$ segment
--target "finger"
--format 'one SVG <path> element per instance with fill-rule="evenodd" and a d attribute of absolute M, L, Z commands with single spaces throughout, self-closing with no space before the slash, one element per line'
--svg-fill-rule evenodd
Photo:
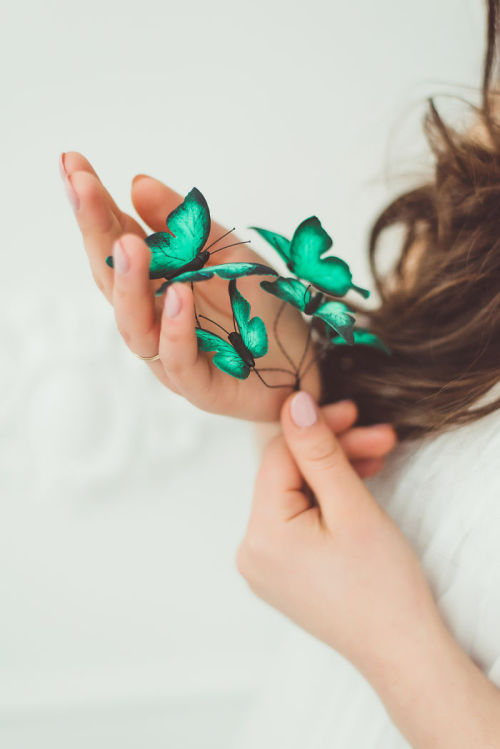
<path fill-rule="evenodd" d="M 271 518 L 283 520 L 288 520 L 303 512 L 311 507 L 311 503 L 303 491 L 303 479 L 283 437 L 279 435 L 272 439 L 264 451 L 256 479 L 250 522 L 259 522 Z"/>
<path fill-rule="evenodd" d="M 71 151 L 60 154 L 59 165 L 60 173 L 63 180 L 71 180 L 71 176 L 76 172 L 81 171 L 89 173 L 98 179 L 103 188 L 103 193 L 111 209 L 119 223 L 123 232 L 131 232 L 136 233 L 140 236 L 144 236 L 144 232 L 141 226 L 134 218 L 123 212 L 119 208 L 109 192 L 105 187 L 91 163 L 80 153 Z"/>
<path fill-rule="evenodd" d="M 111 209 L 104 193 L 104 189 L 98 179 L 92 173 L 82 171 L 73 173 L 67 181 L 75 196 L 74 211 L 82 235 L 93 277 L 97 285 L 110 301 L 112 297 L 113 277 L 113 270 L 106 265 L 105 258 L 112 253 L 112 243 L 122 234 L 122 226 Z"/>
<path fill-rule="evenodd" d="M 162 314 L 159 347 L 160 358 L 169 378 L 180 393 L 193 403 L 203 408 L 207 398 L 210 399 L 212 388 L 212 379 L 216 376 L 207 358 L 199 351 L 195 328 L 195 317 L 193 293 L 190 287 L 184 284 L 173 284 L 167 287 Z"/>
<path fill-rule="evenodd" d="M 374 458 L 383 456 L 393 449 L 397 441 L 397 438 L 393 428 L 390 424 L 379 424 L 366 427 L 355 427 L 338 436 L 339 441 L 342 448 L 350 460 L 368 458 Z"/>
<path fill-rule="evenodd" d="M 128 347 L 136 354 L 143 356 L 153 356 L 158 353 L 159 345 L 160 326 L 149 277 L 150 250 L 143 240 L 133 234 L 126 234 L 116 241 L 113 247 L 113 262 L 115 273 L 113 292 L 113 304 L 117 326 Z"/>
<path fill-rule="evenodd" d="M 329 427 L 337 435 L 349 429 L 355 422 L 358 417 L 358 410 L 356 404 L 351 400 L 344 400 L 322 406 L 321 409 L 323 415 Z"/>
<path fill-rule="evenodd" d="M 284 437 L 302 475 L 316 497 L 322 513 L 328 522 L 335 524 L 344 513 L 347 517 L 353 510 L 357 510 L 362 502 L 366 502 L 371 496 L 363 483 L 350 464 L 337 438 L 329 427 L 311 396 L 303 390 L 287 398 L 282 408 L 281 419 Z"/>
<path fill-rule="evenodd" d="M 362 478 L 370 477 L 378 473 L 383 468 L 384 464 L 383 458 L 370 458 L 366 459 L 352 460 L 351 464 L 358 475 Z"/>

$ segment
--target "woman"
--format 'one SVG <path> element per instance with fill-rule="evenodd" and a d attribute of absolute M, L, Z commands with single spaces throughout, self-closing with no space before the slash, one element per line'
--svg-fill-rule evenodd
<path fill-rule="evenodd" d="M 287 397 L 281 389 L 266 390 L 258 380 L 236 381 L 215 369 L 197 347 L 192 291 L 180 283 L 169 287 L 163 305 L 152 293 L 158 284 L 148 279 L 149 253 L 140 224 L 120 211 L 85 158 L 75 152 L 62 155 L 62 175 L 80 227 L 96 283 L 113 305 L 118 327 L 132 352 L 144 359 L 164 384 L 206 410 L 262 421 L 280 418 L 281 430 L 265 448 L 247 532 L 237 552 L 237 566 L 255 592 L 310 634 L 294 631 L 253 723 L 246 728 L 243 745 L 249 747 L 444 747 L 500 747 L 500 508 L 500 398 L 500 129 L 490 88 L 497 37 L 497 1 L 489 0 L 487 49 L 484 68 L 483 101 L 477 125 L 463 136 L 443 124 L 432 102 L 425 124 L 437 160 L 432 180 L 395 200 L 375 222 L 370 241 L 370 257 L 381 304 L 377 310 L 363 310 L 369 327 L 392 349 L 391 357 L 365 346 L 335 347 L 319 367 L 311 367 L 300 392 Z M 165 217 L 182 198 L 154 179 L 141 174 L 133 181 L 132 198 L 139 215 L 154 230 L 163 229 Z M 383 228 L 400 222 L 407 228 L 399 262 L 388 279 L 378 277 L 374 259 Z M 230 324 L 226 283 L 215 279 L 195 290 L 197 312 Z M 273 297 L 260 294 L 251 278 L 238 283 L 266 321 L 271 324 L 277 311 Z M 294 355 L 302 349 L 306 329 L 300 316 L 288 311 L 282 334 Z M 281 354 L 273 350 L 266 359 L 266 366 L 282 366 Z M 223 260 L 241 259 L 240 251 L 228 249 Z M 103 262 L 113 248 L 114 272 Z M 396 434 L 400 442 L 382 466 L 383 457 L 393 448 Z M 212 225 L 212 239 L 224 232 L 221 226 Z M 317 501 L 313 503 L 303 485 L 307 483 Z"/>

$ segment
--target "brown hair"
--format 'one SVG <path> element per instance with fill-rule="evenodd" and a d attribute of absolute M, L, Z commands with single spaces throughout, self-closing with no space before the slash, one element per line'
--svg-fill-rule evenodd
<path fill-rule="evenodd" d="M 431 97 L 422 125 L 435 158 L 432 180 L 395 198 L 382 212 L 371 227 L 368 247 L 370 266 L 381 302 L 377 309 L 367 309 L 349 300 L 348 305 L 366 318 L 362 325 L 379 336 L 392 352 L 390 357 L 380 350 L 359 344 L 330 347 L 322 363 L 323 403 L 350 397 L 358 404 L 361 425 L 387 421 L 392 423 L 400 439 L 413 438 L 475 420 L 500 407 L 500 398 L 475 410 L 469 407 L 500 379 L 500 125 L 495 116 L 493 102 L 496 92 L 491 86 L 493 63 L 497 53 L 498 23 L 498 0 L 487 0 L 487 47 L 484 60 L 481 106 L 468 105 L 479 115 L 478 126 L 472 131 L 460 133 L 443 122 Z M 375 261 L 383 229 L 400 223 L 405 233 L 398 262 L 385 277 L 379 275 Z"/>

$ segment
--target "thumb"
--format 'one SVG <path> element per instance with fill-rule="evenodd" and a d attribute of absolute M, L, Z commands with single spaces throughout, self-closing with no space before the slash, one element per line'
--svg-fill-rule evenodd
<path fill-rule="evenodd" d="M 283 406 L 281 416 L 283 434 L 289 449 L 303 477 L 313 492 L 321 510 L 327 521 L 334 521 L 345 512 L 349 514 L 353 510 L 357 510 L 360 503 L 366 504 L 372 497 L 367 488 L 352 467 L 335 435 L 328 425 L 313 399 L 306 391 L 300 391 L 288 397 Z"/>

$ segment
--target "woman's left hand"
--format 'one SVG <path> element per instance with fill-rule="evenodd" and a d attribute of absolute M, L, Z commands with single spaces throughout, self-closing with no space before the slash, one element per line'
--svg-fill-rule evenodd
<path fill-rule="evenodd" d="M 444 626 L 415 553 L 395 522 L 383 511 L 349 462 L 339 442 L 311 397 L 304 391 L 287 398 L 281 411 L 282 434 L 272 440 L 266 448 L 256 482 L 253 505 L 246 534 L 237 551 L 237 567 L 255 593 L 312 634 L 325 642 L 351 661 L 368 679 L 376 678 L 410 650 Z M 306 483 L 318 503 L 312 503 Z"/>

